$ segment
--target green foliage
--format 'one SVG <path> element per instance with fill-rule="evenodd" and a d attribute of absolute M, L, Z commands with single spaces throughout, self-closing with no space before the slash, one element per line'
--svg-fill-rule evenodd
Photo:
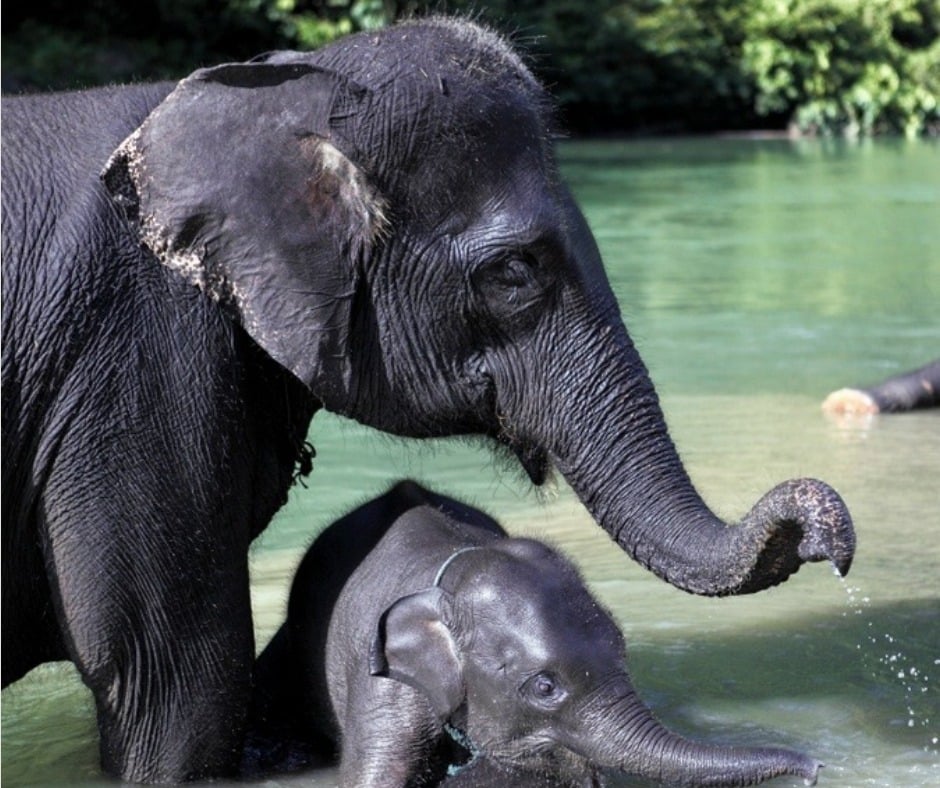
<path fill-rule="evenodd" d="M 135 79 L 180 77 L 200 65 L 247 58 L 261 51 L 278 48 L 312 49 L 353 31 L 377 29 L 403 16 L 444 10 L 472 15 L 510 32 L 529 53 L 532 66 L 555 96 L 563 126 L 575 132 L 678 131 L 794 126 L 805 133 L 852 135 L 940 133 L 940 0 L 141 0 L 132 6 L 124 0 L 48 0 L 27 12 L 17 8 L 3 14 L 3 84 L 5 90 L 61 88 Z"/>
<path fill-rule="evenodd" d="M 855 136 L 886 132 L 915 136 L 937 127 L 940 81 L 940 7 L 932 0 L 765 0 L 754 5 L 756 10 L 747 22 L 747 34 L 742 50 L 743 69 L 755 79 L 757 112 L 787 112 L 802 132 Z"/>
<path fill-rule="evenodd" d="M 312 49 L 348 33 L 382 26 L 392 21 L 405 4 L 384 0 L 141 0 L 132 4 L 122 0 L 88 0 L 83 4 L 67 0 L 48 0 L 28 10 L 18 7 L 4 14 L 2 57 L 3 85 L 5 91 L 61 89 L 143 79 L 178 78 L 200 66 L 220 62 L 247 59 L 263 51 L 278 48 Z"/>
<path fill-rule="evenodd" d="M 337 38 L 355 31 L 381 28 L 395 20 L 395 5 L 378 0 L 329 0 L 324 3 L 312 3 L 301 0 L 275 0 L 268 12 L 270 17 L 279 20 L 283 34 L 293 47 L 300 49 L 314 49 L 324 45 Z"/>
<path fill-rule="evenodd" d="M 556 0 L 546 3 L 489 2 L 486 6 L 495 18 L 512 20 L 521 31 L 537 33 L 535 68 L 553 89 L 568 127 L 578 130 L 620 129 L 683 130 L 790 125 L 805 133 L 855 136 L 882 133 L 914 135 L 940 132 L 940 2 L 934 0 L 602 0 Z"/>
<path fill-rule="evenodd" d="M 481 8 L 483 17 L 516 32 L 516 36 L 531 53 L 534 69 L 553 92 L 566 127 L 576 131 L 614 131 L 618 130 L 669 131 L 737 127 L 756 121 L 749 97 L 750 84 L 742 77 L 735 53 L 737 47 L 734 26 L 728 19 L 741 4 L 735 0 L 555 0 L 551 2 L 491 2 L 455 4 L 459 7 Z"/>

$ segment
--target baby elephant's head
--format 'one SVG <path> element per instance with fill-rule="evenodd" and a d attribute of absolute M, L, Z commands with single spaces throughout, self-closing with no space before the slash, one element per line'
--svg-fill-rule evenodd
<path fill-rule="evenodd" d="M 516 769 L 550 772 L 564 778 L 593 780 L 597 769 L 614 769 L 677 785 L 749 785 L 783 774 L 794 774 L 814 783 L 820 763 L 800 754 L 776 748 L 740 748 L 695 744 L 665 729 L 638 697 L 626 672 L 624 640 L 612 618 L 589 593 L 575 568 L 555 551 L 538 541 L 508 538 L 458 552 L 441 569 L 433 587 L 398 600 L 383 614 L 371 654 L 372 673 L 399 680 L 425 693 L 442 722 L 462 732 L 472 748 L 494 762 Z"/>

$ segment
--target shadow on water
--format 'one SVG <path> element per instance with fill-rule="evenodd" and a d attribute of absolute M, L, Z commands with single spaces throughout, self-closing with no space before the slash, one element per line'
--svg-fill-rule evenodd
<path fill-rule="evenodd" d="M 685 705 L 687 699 L 697 704 L 718 701 L 747 705 L 769 703 L 785 698 L 786 704 L 821 698 L 866 706 L 877 722 L 871 732 L 890 742 L 913 745 L 912 729 L 926 721 L 940 730 L 940 665 L 934 662 L 940 655 L 940 598 L 896 601 L 881 605 L 836 611 L 825 617 L 794 618 L 771 629 L 752 633 L 723 631 L 718 634 L 684 632 L 680 646 L 670 647 L 653 640 L 629 643 L 630 667 L 640 691 L 659 712 L 694 731 L 698 726 L 694 713 Z M 913 727 L 907 724 L 911 704 L 923 719 L 912 719 Z"/>
<path fill-rule="evenodd" d="M 692 739 L 729 745 L 782 746 L 808 753 L 828 764 L 819 777 L 822 785 L 837 779 L 837 785 L 935 785 L 940 771 L 940 598 L 930 598 L 851 607 L 821 615 L 791 617 L 770 629 L 713 633 L 684 631 L 672 644 L 667 636 L 632 638 L 628 646 L 630 669 L 640 693 L 668 727 Z M 611 783 L 617 786 L 654 785 L 640 779 L 617 777 Z M 896 780 L 901 773 L 910 777 L 902 783 Z"/>

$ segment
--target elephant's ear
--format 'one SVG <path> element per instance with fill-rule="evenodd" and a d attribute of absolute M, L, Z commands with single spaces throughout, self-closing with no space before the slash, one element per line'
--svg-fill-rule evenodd
<path fill-rule="evenodd" d="M 450 630 L 445 622 L 452 599 L 449 594 L 435 587 L 401 598 L 390 606 L 380 618 L 369 655 L 370 673 L 376 676 L 384 676 L 404 683 L 424 693 L 441 719 L 445 720 L 460 706 L 464 696 L 463 680 L 457 646 Z"/>
<path fill-rule="evenodd" d="M 340 395 L 348 376 L 348 334 L 359 260 L 369 252 L 384 223 L 384 202 L 363 171 L 352 131 L 368 111 L 369 91 L 336 74 L 300 62 L 231 64 L 198 71 L 182 81 L 113 154 L 101 176 L 106 187 L 137 230 L 141 241 L 163 262 L 229 309 L 260 346 L 326 401 Z"/>

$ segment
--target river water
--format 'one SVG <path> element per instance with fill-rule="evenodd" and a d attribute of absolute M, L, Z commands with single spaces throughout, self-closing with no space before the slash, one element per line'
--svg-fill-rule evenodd
<path fill-rule="evenodd" d="M 940 783 L 940 411 L 839 421 L 825 419 L 818 404 L 830 389 L 875 380 L 940 357 L 940 150 L 935 143 L 886 142 L 851 144 L 757 138 L 564 143 L 562 165 L 595 231 L 629 328 L 657 384 L 673 437 L 700 492 L 718 513 L 734 520 L 775 483 L 798 475 L 823 477 L 840 491 L 854 515 L 859 541 L 854 567 L 844 582 L 824 565 L 809 565 L 780 587 L 749 597 L 714 600 L 689 596 L 657 580 L 613 547 L 561 481 L 536 493 L 519 472 L 475 442 L 404 442 L 321 413 L 310 430 L 319 455 L 307 489 L 299 488 L 252 551 L 253 593 L 259 646 L 280 623 L 292 570 L 318 528 L 405 475 L 489 509 L 514 532 L 549 539 L 574 557 L 594 591 L 620 622 L 627 638 L 629 665 L 639 691 L 665 723 L 689 736 L 726 743 L 783 745 L 809 752 L 826 763 L 820 786 L 934 786 Z M 92 702 L 70 664 L 44 666 L 2 693 L 2 779 L 7 785 L 109 784 L 98 773 Z M 313 786 L 335 786 L 334 771 L 313 774 Z"/>

